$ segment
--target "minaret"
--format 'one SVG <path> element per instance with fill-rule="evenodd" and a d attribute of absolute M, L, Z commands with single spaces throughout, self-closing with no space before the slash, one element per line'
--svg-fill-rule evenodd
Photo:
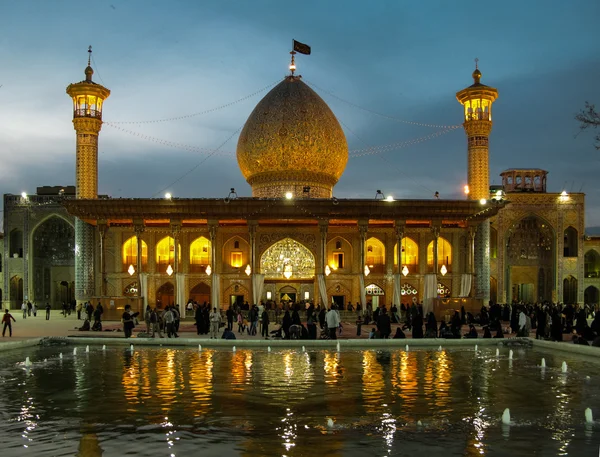
<path fill-rule="evenodd" d="M 456 94 L 457 99 L 464 107 L 464 121 L 463 125 L 468 139 L 468 198 L 475 200 L 489 200 L 490 196 L 489 183 L 489 152 L 488 147 L 489 137 L 492 127 L 492 104 L 498 96 L 498 90 L 480 83 L 481 73 L 478 68 L 478 59 L 475 59 L 476 67 L 472 75 L 474 83 Z M 475 288 L 475 298 L 483 299 L 483 304 L 487 306 L 490 295 L 490 229 L 489 220 L 478 225 L 475 240 L 475 276 L 474 280 Z"/>
<path fill-rule="evenodd" d="M 89 50 L 88 65 L 85 70 L 85 80 L 71 84 L 66 88 L 66 92 L 73 99 L 73 124 L 76 131 L 76 199 L 96 199 L 98 195 L 98 136 L 102 126 L 102 108 L 104 100 L 110 95 L 110 90 L 92 81 L 93 70 L 90 65 L 92 50 L 90 45 Z M 86 301 L 94 295 L 95 289 L 94 262 L 95 244 L 94 238 L 95 234 L 94 227 L 77 218 L 75 224 L 75 297 L 78 302 Z"/>

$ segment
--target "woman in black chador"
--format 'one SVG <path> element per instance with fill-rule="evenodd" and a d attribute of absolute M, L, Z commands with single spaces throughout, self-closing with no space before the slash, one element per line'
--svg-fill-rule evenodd
<path fill-rule="evenodd" d="M 282 322 L 282 329 L 284 333 L 284 337 L 285 339 L 289 339 L 289 331 L 290 327 L 292 324 L 292 320 L 290 315 L 289 310 L 286 310 Z"/>

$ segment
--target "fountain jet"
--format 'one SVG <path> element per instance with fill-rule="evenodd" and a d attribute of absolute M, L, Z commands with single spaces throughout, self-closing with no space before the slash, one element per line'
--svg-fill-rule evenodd
<path fill-rule="evenodd" d="M 593 419 L 593 414 L 591 408 L 586 408 L 585 413 L 585 419 L 587 424 L 593 424 L 594 420 Z"/>
<path fill-rule="evenodd" d="M 26 357 L 25 364 L 26 367 L 28 367 L 32 366 L 32 362 L 31 362 L 29 357 Z"/>
<path fill-rule="evenodd" d="M 503 413 L 502 416 L 502 424 L 506 425 L 510 425 L 511 423 L 511 417 L 509 408 L 506 408 Z"/>
<path fill-rule="evenodd" d="M 513 349 L 509 350 L 509 360 L 512 360 L 513 358 L 513 350 L 511 350 Z"/>
<path fill-rule="evenodd" d="M 541 361 L 541 368 L 546 368 L 546 363 L 545 358 L 542 358 Z"/>
<path fill-rule="evenodd" d="M 568 370 L 567 363 L 564 361 L 563 361 L 561 369 L 562 373 L 567 373 L 567 368 Z"/>

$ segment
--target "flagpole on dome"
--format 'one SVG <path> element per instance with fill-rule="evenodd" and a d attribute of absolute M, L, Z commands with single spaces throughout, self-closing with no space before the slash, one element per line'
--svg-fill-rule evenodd
<path fill-rule="evenodd" d="M 289 67 L 291 74 L 292 78 L 294 75 L 294 73 L 296 69 L 295 60 L 295 56 L 296 52 L 293 50 L 290 52 L 291 56 L 291 62 Z"/>
<path fill-rule="evenodd" d="M 296 69 L 295 60 L 295 56 L 297 52 L 301 54 L 310 55 L 311 51 L 311 47 L 303 43 L 297 41 L 293 38 L 293 44 L 291 53 L 291 63 L 289 67 L 291 74 L 292 78 Z"/>

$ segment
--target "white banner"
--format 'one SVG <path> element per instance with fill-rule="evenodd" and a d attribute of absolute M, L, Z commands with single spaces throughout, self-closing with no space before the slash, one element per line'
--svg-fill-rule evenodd
<path fill-rule="evenodd" d="M 176 292 L 175 303 L 178 307 L 179 312 L 181 317 L 185 319 L 185 309 L 186 301 L 185 294 L 186 296 L 185 289 L 185 275 L 182 273 L 177 273 L 175 278 L 176 282 Z"/>
<path fill-rule="evenodd" d="M 264 285 L 264 281 L 265 275 L 263 274 L 252 274 L 253 297 L 253 304 L 259 305 L 261 299 Z"/>
<path fill-rule="evenodd" d="M 462 274 L 461 277 L 461 284 L 460 293 L 459 297 L 460 297 L 464 298 L 469 297 L 471 291 L 472 281 L 472 275 L 470 274 Z"/>
<path fill-rule="evenodd" d="M 423 316 L 426 317 L 429 312 L 433 310 L 433 299 L 437 298 L 438 294 L 437 289 L 437 275 L 433 273 L 431 274 L 426 274 L 425 277 L 424 291 L 423 308 Z"/>
<path fill-rule="evenodd" d="M 365 285 L 364 276 L 361 272 L 359 275 L 360 295 L 362 309 L 363 314 L 365 313 L 367 304 L 366 295 Z"/>
<path fill-rule="evenodd" d="M 140 292 L 140 293 L 143 299 L 143 312 L 144 314 L 146 310 L 148 305 L 148 274 L 146 273 L 141 273 L 139 274 L 139 278 L 140 284 L 138 285 Z"/>
<path fill-rule="evenodd" d="M 319 291 L 322 306 L 326 309 L 328 309 L 329 308 L 329 304 L 327 298 L 327 293 L 325 276 L 324 274 L 321 274 L 317 275 Z"/>
<path fill-rule="evenodd" d="M 400 274 L 394 274 L 393 277 L 393 303 L 391 303 L 397 305 L 396 306 L 400 307 L 401 303 Z"/>
<path fill-rule="evenodd" d="M 220 279 L 219 274 L 213 273 L 211 283 L 211 304 L 212 308 L 220 309 Z"/>

